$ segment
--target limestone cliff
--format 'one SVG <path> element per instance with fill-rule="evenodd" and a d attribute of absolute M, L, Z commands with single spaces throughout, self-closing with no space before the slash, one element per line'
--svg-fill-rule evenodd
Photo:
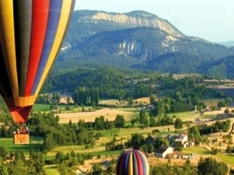
<path fill-rule="evenodd" d="M 184 37 L 183 33 L 182 33 L 166 20 L 162 19 L 155 15 L 144 11 L 135 11 L 127 13 L 115 13 L 100 11 L 94 11 L 87 13 L 86 14 L 83 10 L 82 12 L 79 11 L 74 20 L 81 25 L 85 25 L 86 26 L 90 24 L 97 24 L 95 25 L 99 27 L 91 34 L 102 31 L 100 24 L 101 25 L 105 26 L 109 26 L 109 31 L 110 30 L 120 29 L 124 29 L 133 27 L 151 27 L 159 29 L 164 31 L 173 36 L 180 37 Z M 85 32 L 89 32 L 90 28 Z M 114 29 L 113 26 L 117 26 Z M 112 27 L 110 27 L 111 24 Z"/>

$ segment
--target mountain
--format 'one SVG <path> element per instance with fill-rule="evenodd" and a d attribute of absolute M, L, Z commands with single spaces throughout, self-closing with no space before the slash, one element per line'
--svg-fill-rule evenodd
<path fill-rule="evenodd" d="M 226 42 L 222 42 L 218 43 L 221 44 L 225 46 L 231 46 L 229 47 L 234 46 L 234 41 L 228 41 Z"/>
<path fill-rule="evenodd" d="M 215 67 L 215 64 L 219 64 L 226 57 L 234 54 L 234 48 L 210 42 L 197 37 L 188 37 L 181 32 L 168 21 L 148 12 L 142 11 L 135 11 L 127 13 L 113 13 L 101 11 L 91 11 L 83 10 L 74 12 L 70 26 L 61 52 L 54 66 L 54 70 L 63 69 L 73 69 L 78 66 L 86 67 L 113 66 L 122 69 L 145 70 L 172 73 L 198 73 L 211 75 L 210 66 Z"/>

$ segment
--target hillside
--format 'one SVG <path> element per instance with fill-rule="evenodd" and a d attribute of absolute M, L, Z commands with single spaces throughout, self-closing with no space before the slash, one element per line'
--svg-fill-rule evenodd
<path fill-rule="evenodd" d="M 226 56 L 234 55 L 234 51 L 233 47 L 227 47 L 220 44 L 216 44 L 196 37 L 188 37 L 167 21 L 153 14 L 142 11 L 135 11 L 128 13 L 112 13 L 100 11 L 90 11 L 85 10 L 81 11 L 75 11 L 70 26 L 63 49 L 58 58 L 54 67 L 55 70 L 62 69 L 73 69 L 76 67 L 88 67 L 113 66 L 118 68 L 142 71 L 147 70 L 170 73 L 195 73 L 206 74 L 210 76 L 214 76 L 213 71 Z M 221 72 L 223 78 L 229 77 L 233 73 Z"/>

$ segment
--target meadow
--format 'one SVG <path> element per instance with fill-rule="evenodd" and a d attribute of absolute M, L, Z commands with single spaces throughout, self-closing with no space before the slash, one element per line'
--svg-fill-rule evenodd
<path fill-rule="evenodd" d="M 32 149 L 36 151 L 41 151 L 43 148 L 42 141 L 40 137 L 40 142 L 38 138 L 32 137 L 30 139 L 30 144 L 28 144 L 18 145 L 13 143 L 13 138 L 1 138 L 0 141 L 0 146 L 2 146 L 9 152 L 15 152 L 19 150 L 23 151 L 26 155 L 28 155 L 31 148 Z"/>

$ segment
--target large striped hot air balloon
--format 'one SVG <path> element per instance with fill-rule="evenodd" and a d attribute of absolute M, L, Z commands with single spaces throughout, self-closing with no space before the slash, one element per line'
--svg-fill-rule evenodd
<path fill-rule="evenodd" d="M 120 155 L 116 165 L 116 175 L 149 175 L 149 164 L 147 158 L 145 154 L 138 150 L 131 150 L 125 152 Z"/>
<path fill-rule="evenodd" d="M 26 123 L 29 114 L 48 73 L 57 55 L 64 37 L 68 24 L 69 19 L 73 10 L 75 0 L 0 0 L 0 93 L 5 101 L 14 120 L 18 124 Z"/>

